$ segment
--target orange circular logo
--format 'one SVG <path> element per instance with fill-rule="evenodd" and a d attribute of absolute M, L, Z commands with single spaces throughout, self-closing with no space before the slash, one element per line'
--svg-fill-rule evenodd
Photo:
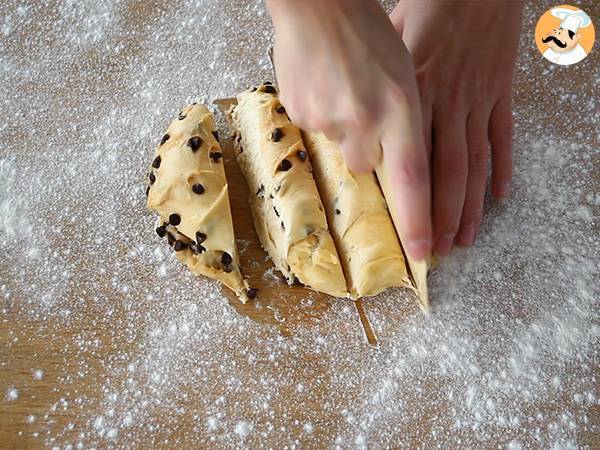
<path fill-rule="evenodd" d="M 560 65 L 570 65 L 578 63 L 586 57 L 593 48 L 595 36 L 595 30 L 591 19 L 586 12 L 576 7 L 568 5 L 561 5 L 550 9 L 543 14 L 538 21 L 535 31 L 535 41 L 538 49 L 547 60 Z"/>

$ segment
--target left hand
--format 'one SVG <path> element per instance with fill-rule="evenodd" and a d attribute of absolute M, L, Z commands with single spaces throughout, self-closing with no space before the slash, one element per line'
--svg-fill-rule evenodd
<path fill-rule="evenodd" d="M 432 164 L 433 196 L 433 226 L 434 252 L 441 256 L 448 254 L 454 245 L 471 246 L 481 225 L 489 159 L 488 150 L 491 144 L 492 174 L 492 192 L 495 197 L 509 197 L 512 173 L 512 120 L 511 99 L 513 70 L 516 59 L 523 5 L 522 1 L 490 2 L 445 2 L 437 0 L 401 0 L 391 14 L 391 19 L 413 57 L 421 100 L 424 136 Z"/>

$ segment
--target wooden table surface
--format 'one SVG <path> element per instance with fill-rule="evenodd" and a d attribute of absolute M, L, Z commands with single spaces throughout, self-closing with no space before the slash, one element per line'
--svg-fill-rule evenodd
<path fill-rule="evenodd" d="M 168 58 L 169 46 L 159 55 L 175 68 L 160 76 L 173 77 L 162 86 L 149 72 L 162 43 L 152 36 L 169 37 L 169 9 L 182 8 L 182 17 L 193 8 L 182 3 L 127 1 L 105 13 L 122 17 L 116 36 L 110 37 L 112 22 L 103 22 L 103 5 L 33 7 L 21 14 L 16 1 L 0 7 L 18 22 L 23 15 L 60 17 L 59 32 L 49 31 L 49 43 L 40 38 L 43 25 L 13 25 L 13 34 L 1 46 L 14 70 L 39 66 L 40 70 L 56 71 L 54 85 L 9 72 L 0 110 L 7 116 L 6 143 L 0 149 L 0 156 L 16 163 L 16 182 L 0 163 L 0 175 L 12 183 L 0 188 L 0 202 L 15 199 L 15 189 L 23 189 L 32 229 L 53 228 L 41 246 L 42 255 L 24 256 L 22 251 L 3 240 L 0 264 L 0 448 L 102 448 L 309 447 L 431 447 L 436 443 L 477 448 L 527 445 L 543 448 L 555 442 L 600 448 L 598 382 L 591 374 L 598 373 L 598 313 L 583 325 L 593 327 L 580 355 L 555 367 L 548 356 L 540 362 L 540 384 L 557 378 L 574 381 L 581 372 L 582 409 L 570 406 L 574 392 L 566 385 L 553 394 L 532 386 L 533 400 L 521 404 L 514 391 L 512 399 L 497 400 L 504 408 L 477 418 L 476 407 L 465 410 L 481 428 L 456 425 L 449 413 L 457 405 L 440 386 L 454 382 L 462 394 L 477 376 L 461 369 L 486 370 L 478 361 L 473 339 L 486 339 L 486 322 L 509 316 L 535 327 L 540 302 L 510 307 L 513 293 L 536 296 L 533 282 L 512 277 L 507 288 L 494 285 L 490 269 L 439 278 L 456 280 L 452 288 L 467 305 L 457 317 L 473 316 L 473 323 L 453 329 L 441 317 L 423 318 L 412 292 L 400 289 L 368 301 L 361 307 L 281 282 L 270 266 L 252 228 L 245 185 L 226 142 L 225 159 L 236 231 L 245 272 L 261 290 L 258 301 L 243 305 L 215 283 L 193 279 L 176 261 L 157 250 L 165 247 L 152 233 L 153 216 L 143 209 L 143 174 L 160 132 L 194 89 L 211 99 L 231 95 L 251 77 L 267 77 L 269 68 L 257 50 L 267 48 L 268 25 L 255 24 L 244 30 L 228 31 L 221 37 L 232 44 L 234 57 L 224 50 L 216 60 L 217 67 L 260 66 L 257 71 L 225 72 L 224 79 L 204 72 L 183 91 L 176 78 L 187 68 Z M 535 19 L 550 3 L 529 7 L 521 46 L 523 63 L 515 78 L 516 141 L 523 146 L 540 133 L 540 123 L 556 140 L 569 136 L 574 103 L 557 112 L 557 98 L 544 93 L 556 83 L 564 91 L 591 97 L 598 94 L 599 47 L 578 69 L 556 71 L 535 55 L 532 34 Z M 209 22 L 220 13 L 230 14 L 229 27 L 240 19 L 266 20 L 254 2 L 227 3 L 227 8 L 215 1 L 198 6 L 207 21 L 205 37 L 220 31 Z M 63 166 L 65 177 L 90 183 L 79 191 L 62 179 L 41 200 L 21 181 L 34 173 L 42 179 Z M 109 175 L 119 178 L 103 190 L 87 169 L 98 161 L 92 150 L 80 146 L 82 136 L 101 146 Z M 442 379 L 443 354 L 437 352 L 451 336 L 457 339 L 448 354 L 466 381 Z M 578 123 L 581 143 L 597 149 L 597 111 Z M 495 237 L 498 217 L 513 219 L 503 205 L 489 201 L 490 219 L 484 231 Z M 170 45 L 181 45 L 184 56 L 207 50 L 201 38 L 189 43 L 183 31 Z M 87 17 L 95 18 L 86 35 L 92 49 L 67 50 L 82 43 L 69 40 L 69 27 L 84 35 Z M 479 285 L 482 313 L 469 302 L 467 284 L 478 274 L 485 279 Z M 509 421 L 513 401 L 522 423 L 502 429 L 485 428 L 505 414 Z M 489 262 L 503 268 L 492 238 L 480 245 Z M 24 111 L 39 93 L 46 105 L 16 118 L 7 119 L 13 109 Z M 36 155 L 33 148 L 35 129 L 53 143 Z M 138 114 L 139 119 L 120 118 L 111 112 L 121 104 Z M 580 6 L 600 21 L 600 4 L 589 1 Z M 112 59 L 103 39 L 111 45 L 127 42 L 126 48 Z M 569 407 L 578 428 L 574 431 L 560 421 Z M 527 188 L 516 183 L 516 200 L 527 206 Z M 400 359 L 419 371 L 410 375 L 389 361 Z M 596 152 L 594 180 L 583 188 L 595 193 L 599 184 Z M 378 387 L 378 373 L 393 381 L 393 372 L 404 378 Z M 237 60 L 245 45 L 255 61 Z M 451 291 L 438 280 L 433 294 Z M 0 223 L 0 230 L 14 241 L 7 224 Z M 60 208 L 67 208 L 76 220 L 70 223 Z M 519 340 L 518 336 L 499 333 L 500 339 Z M 44 56 L 48 53 L 65 57 L 54 62 Z M 105 224 L 122 214 L 119 226 Z M 370 398 L 387 397 L 369 408 Z M 423 341 L 407 347 L 415 335 Z M 20 90 L 17 96 L 10 92 L 11 83 Z M 92 235 L 107 232 L 105 241 Z M 368 408 L 377 411 L 373 423 Z M 106 35 L 95 38 L 96 27 Z M 74 110 L 63 119 L 60 111 Z M 85 107 L 97 103 L 98 112 Z M 66 156 L 60 157 L 62 139 Z M 365 328 L 373 327 L 367 340 Z"/>

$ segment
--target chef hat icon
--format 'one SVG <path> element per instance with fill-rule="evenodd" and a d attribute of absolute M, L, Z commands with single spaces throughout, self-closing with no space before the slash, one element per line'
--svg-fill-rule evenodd
<path fill-rule="evenodd" d="M 553 8 L 550 13 L 555 17 L 561 19 L 560 28 L 572 31 L 573 33 L 577 32 L 579 28 L 585 28 L 591 24 L 591 19 L 584 11 L 580 10 L 573 10 L 565 8 Z"/>

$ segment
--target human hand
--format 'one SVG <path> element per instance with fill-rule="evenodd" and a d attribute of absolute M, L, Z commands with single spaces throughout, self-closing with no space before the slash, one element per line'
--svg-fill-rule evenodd
<path fill-rule="evenodd" d="M 511 102 L 512 80 L 520 29 L 523 1 L 501 2 L 446 2 L 435 0 L 401 0 L 390 16 L 412 55 L 420 94 L 425 140 L 428 152 L 432 154 L 433 216 L 434 251 L 441 256 L 448 254 L 454 244 L 469 246 L 473 244 L 481 223 L 488 170 L 490 143 L 492 168 L 492 194 L 496 197 L 509 197 L 512 173 L 512 121 Z"/>
<path fill-rule="evenodd" d="M 408 254 L 418 260 L 427 258 L 431 252 L 431 197 L 428 162 L 421 130 L 421 116 L 418 92 L 410 55 L 385 13 L 376 0 L 304 0 L 269 0 L 268 4 L 276 32 L 276 41 L 274 57 L 278 82 L 281 92 L 281 100 L 294 124 L 308 130 L 324 132 L 330 139 L 340 142 L 348 167 L 355 173 L 371 172 L 378 165 L 383 157 L 393 190 L 396 209 L 402 213 L 402 223 L 397 224 L 400 236 Z"/>

